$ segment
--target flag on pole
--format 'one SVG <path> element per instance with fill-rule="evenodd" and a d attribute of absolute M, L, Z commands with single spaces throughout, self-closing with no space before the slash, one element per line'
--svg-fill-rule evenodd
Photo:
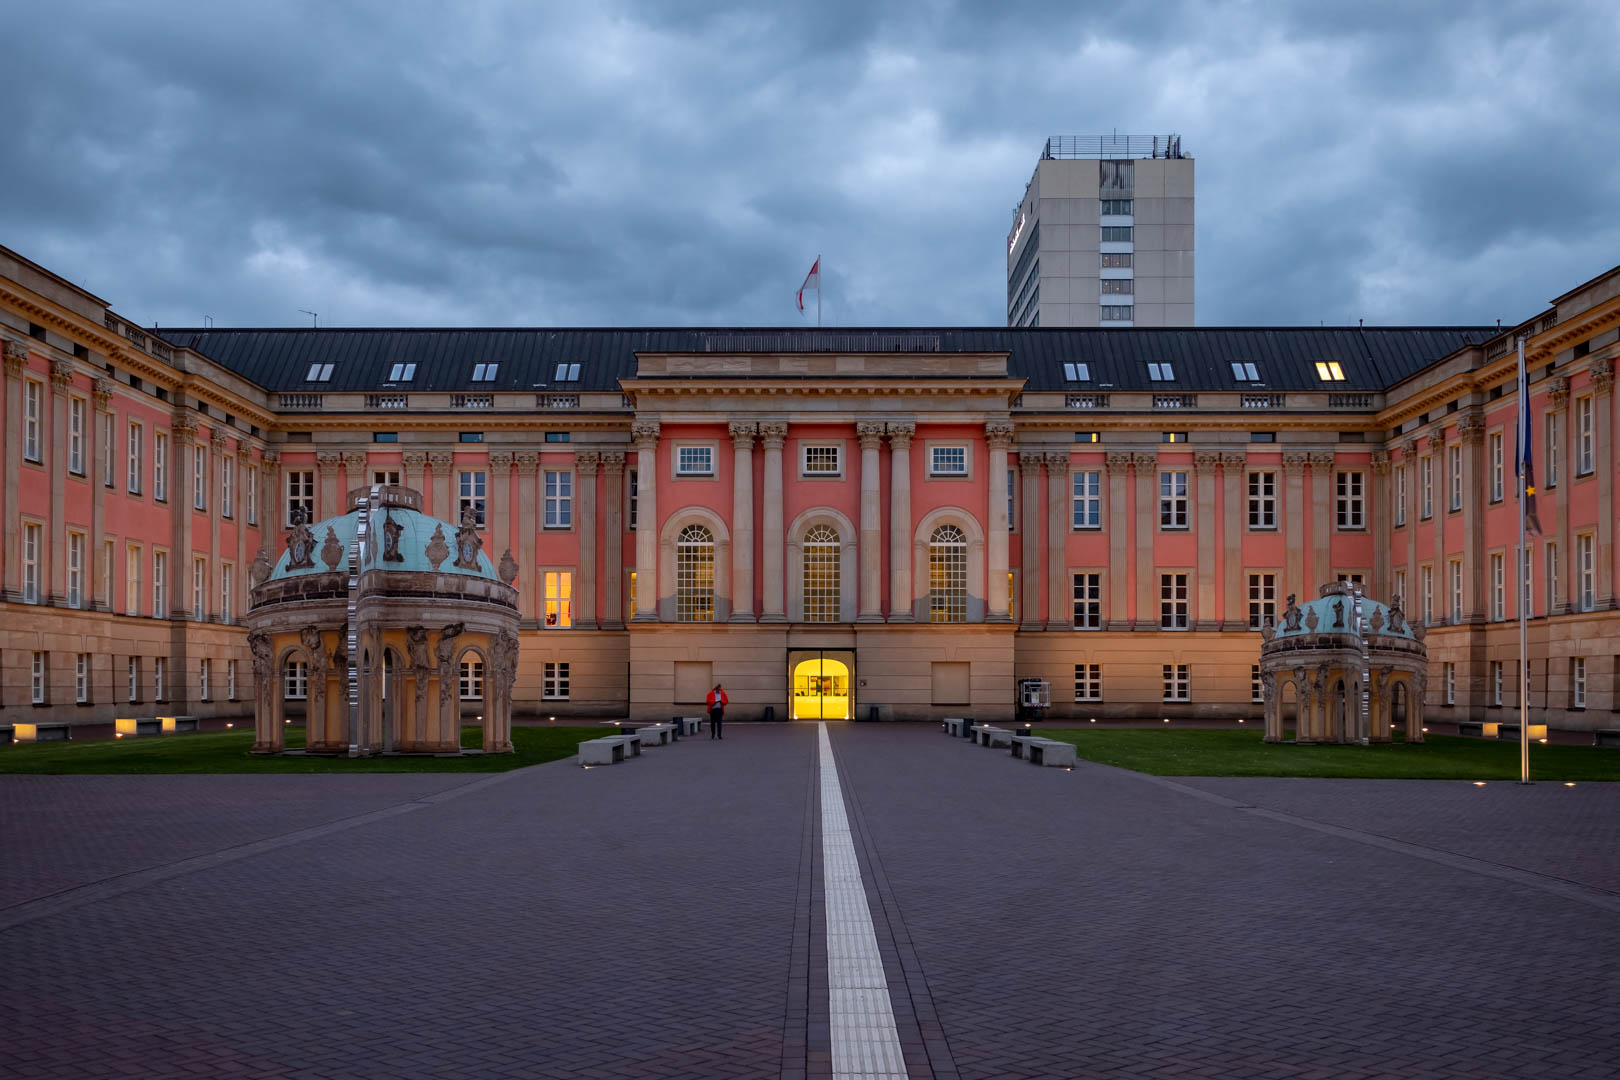
<path fill-rule="evenodd" d="M 818 255 L 796 296 L 797 309 L 802 312 L 805 310 L 804 299 L 804 293 L 812 289 L 816 290 L 819 298 L 821 279 Z"/>
<path fill-rule="evenodd" d="M 1521 478 L 1521 497 L 1524 501 L 1523 512 L 1527 530 L 1536 536 L 1542 533 L 1536 510 L 1536 491 L 1533 463 L 1533 443 L 1527 373 L 1522 357 L 1522 342 L 1517 389 L 1519 403 L 1517 425 L 1517 451 L 1514 475 Z"/>

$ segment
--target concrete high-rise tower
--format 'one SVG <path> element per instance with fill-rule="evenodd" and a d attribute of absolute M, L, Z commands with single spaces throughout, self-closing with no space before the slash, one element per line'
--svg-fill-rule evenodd
<path fill-rule="evenodd" d="M 1113 136 L 1048 138 L 1007 237 L 1007 326 L 1140 327 L 1189 326 L 1194 324 L 1194 160 L 1182 153 L 1180 137 Z"/>

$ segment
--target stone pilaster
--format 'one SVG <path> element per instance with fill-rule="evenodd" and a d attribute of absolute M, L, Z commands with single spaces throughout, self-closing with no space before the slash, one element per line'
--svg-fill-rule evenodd
<path fill-rule="evenodd" d="M 883 622 L 882 529 L 880 454 L 885 425 L 878 421 L 862 421 L 855 425 L 861 453 L 860 459 L 859 586 L 857 622 Z"/>
<path fill-rule="evenodd" d="M 508 451 L 493 451 L 488 456 L 488 479 L 486 499 L 486 551 L 494 565 L 500 566 L 503 554 L 511 549 L 511 532 L 510 515 L 513 454 Z M 577 589 L 575 600 L 577 606 Z"/>
<path fill-rule="evenodd" d="M 1197 503 L 1195 516 L 1197 552 L 1195 603 L 1191 624 L 1194 630 L 1216 630 L 1218 625 L 1215 597 L 1217 541 L 1215 534 L 1215 498 L 1216 472 L 1221 456 L 1215 452 L 1194 452 Z"/>
<path fill-rule="evenodd" d="M 1008 578 L 1009 569 L 1008 464 L 1008 454 L 1013 434 L 1012 422 L 1004 420 L 993 420 L 985 423 L 985 436 L 988 447 L 989 493 L 988 533 L 986 551 L 987 568 L 986 597 L 986 622 L 1010 622 Z M 1059 523 L 1063 526 L 1059 533 L 1058 562 L 1062 564 L 1062 542 L 1067 536 L 1066 523 Z M 1065 463 L 1062 470 L 1066 482 L 1068 453 L 1061 454 Z"/>
<path fill-rule="evenodd" d="M 1287 556 L 1284 586 L 1279 592 L 1283 595 L 1297 594 L 1301 602 L 1309 599 L 1315 594 L 1308 581 L 1303 532 L 1305 508 L 1303 481 L 1305 469 L 1309 461 L 1309 454 L 1302 452 L 1284 452 L 1283 457 L 1284 484 L 1282 513 Z"/>
<path fill-rule="evenodd" d="M 89 573 L 90 593 L 93 605 L 97 610 L 108 611 L 113 609 L 113 583 L 116 579 L 119 559 L 115 550 L 113 566 L 103 567 L 103 549 L 105 542 L 105 502 L 106 486 L 102 481 L 101 461 L 108 448 L 104 444 L 105 417 L 111 416 L 114 382 L 107 378 L 95 378 L 93 385 L 93 413 L 86 421 L 90 428 L 85 437 L 87 459 L 86 470 L 90 483 L 92 510 L 92 568 Z"/>
<path fill-rule="evenodd" d="M 229 451 L 228 438 L 223 428 L 215 427 L 210 430 L 209 448 L 211 489 L 205 489 L 205 500 L 209 509 L 208 516 L 210 533 L 204 603 L 204 608 L 211 621 L 218 622 L 221 617 L 223 579 L 222 516 L 221 486 L 225 456 Z"/>
<path fill-rule="evenodd" d="M 1402 460 L 1407 470 L 1407 488 L 1406 511 L 1407 544 L 1406 589 L 1409 594 L 1401 598 L 1409 618 L 1418 618 L 1421 614 L 1420 601 L 1416 599 L 1420 583 L 1417 546 L 1417 538 L 1421 493 L 1420 463 L 1417 452 L 1417 442 L 1415 438 L 1408 438 L 1401 443 Z"/>
<path fill-rule="evenodd" d="M 1433 562 L 1434 614 L 1436 624 L 1443 625 L 1450 620 L 1450 584 L 1446 540 L 1446 526 L 1450 512 L 1450 453 L 1446 444 L 1445 427 L 1443 422 L 1430 432 L 1429 441 L 1437 483 L 1433 522 Z"/>
<path fill-rule="evenodd" d="M 445 521 L 458 522 L 453 491 L 453 479 L 454 457 L 451 451 L 431 451 L 426 455 L 431 473 L 431 493 L 424 492 L 430 499 L 428 513 Z"/>
<path fill-rule="evenodd" d="M 254 463 L 252 446 L 239 439 L 237 443 L 233 498 L 237 542 L 232 584 L 232 618 L 240 623 L 248 609 L 250 582 L 250 557 L 248 547 L 247 505 L 245 499 L 245 479 Z"/>
<path fill-rule="evenodd" d="M 283 530 L 282 497 L 280 474 L 280 451 L 275 448 L 265 448 L 260 455 L 259 519 L 261 531 L 261 545 L 269 554 L 279 550 Z"/>
<path fill-rule="evenodd" d="M 1045 451 L 1044 460 L 1047 476 L 1047 535 L 1048 557 L 1047 588 L 1047 628 L 1051 630 L 1066 629 L 1072 625 L 1072 610 L 1070 604 L 1071 584 L 1067 576 L 1066 542 L 1071 522 L 1069 505 L 1070 491 L 1070 450 Z"/>
<path fill-rule="evenodd" d="M 195 454 L 198 426 L 195 419 L 188 413 L 176 411 L 171 418 L 172 470 L 176 485 L 171 491 L 168 505 L 171 518 L 171 549 L 168 569 L 169 615 L 173 620 L 190 618 L 190 597 L 193 549 L 192 529 L 194 513 L 192 502 L 195 467 Z M 185 689 L 186 680 L 174 681 L 177 674 L 185 669 L 177 658 L 174 662 L 176 668 L 169 676 L 174 689 Z"/>
<path fill-rule="evenodd" d="M 1218 557 L 1220 578 L 1223 584 L 1223 600 L 1220 629 L 1233 630 L 1247 628 L 1243 577 L 1242 533 L 1246 512 L 1246 456 L 1240 452 L 1222 452 L 1220 458 L 1222 477 L 1222 540 Z"/>
<path fill-rule="evenodd" d="M 338 475 L 342 462 L 342 455 L 337 452 L 319 452 L 316 456 L 318 479 L 317 496 L 318 500 L 314 517 L 316 521 L 335 516 L 342 512 L 342 502 Z M 185 490 L 189 493 L 189 486 Z"/>
<path fill-rule="evenodd" d="M 783 500 L 784 496 L 783 453 L 788 427 L 787 422 L 764 422 L 759 425 L 759 432 L 764 450 L 762 495 L 761 546 L 762 622 L 786 622 L 783 572 L 784 546 Z"/>
<path fill-rule="evenodd" d="M 65 496 L 68 473 L 68 393 L 73 381 L 73 369 L 70 362 L 53 359 L 51 363 L 50 449 L 46 467 L 50 480 L 51 534 L 52 542 L 50 550 L 39 553 L 46 566 L 41 575 L 41 581 L 49 583 L 49 604 L 61 606 L 66 604 L 67 525 L 65 507 Z"/>
<path fill-rule="evenodd" d="M 1389 512 L 1391 460 L 1388 450 L 1376 449 L 1371 453 L 1371 481 L 1368 496 L 1370 500 L 1367 521 L 1373 543 L 1374 562 L 1369 595 L 1382 602 L 1389 602 L 1391 589 L 1392 527 Z"/>
<path fill-rule="evenodd" d="M 656 459 L 660 425 L 656 420 L 637 420 L 632 425 L 631 432 L 637 455 L 638 486 L 637 491 L 636 566 L 637 582 L 634 621 L 657 621 L 659 585 L 657 575 L 659 521 L 657 507 L 658 468 Z"/>
<path fill-rule="evenodd" d="M 1025 630 L 1042 630 L 1040 597 L 1042 592 L 1040 524 L 1042 454 L 1029 448 L 1019 452 L 1019 465 L 1022 487 L 1023 525 L 1021 532 L 1021 561 L 1022 583 L 1020 602 L 1020 627 Z"/>
<path fill-rule="evenodd" d="M 1597 611 L 1617 608 L 1616 581 L 1620 571 L 1616 567 L 1614 530 L 1616 518 L 1615 493 L 1615 476 L 1620 470 L 1620 459 L 1615 452 L 1615 431 L 1614 358 L 1604 357 L 1592 361 L 1591 382 L 1594 392 L 1594 426 L 1596 482 L 1598 487 L 1598 506 L 1595 563 L 1595 604 Z M 1611 675 L 1611 684 L 1615 686 L 1615 707 L 1620 708 L 1620 671 Z"/>
<path fill-rule="evenodd" d="M 1480 515 L 1485 496 L 1485 469 L 1483 460 L 1484 418 L 1479 411 L 1470 411 L 1459 416 L 1457 428 L 1462 450 L 1463 485 L 1462 518 L 1463 592 L 1462 617 L 1464 622 L 1483 624 L 1486 620 L 1485 591 L 1483 585 L 1483 530 Z"/>
<path fill-rule="evenodd" d="M 1106 597 L 1106 627 L 1111 630 L 1130 630 L 1129 597 L 1130 516 L 1128 510 L 1130 472 L 1134 456 L 1128 452 L 1108 452 L 1105 459 L 1109 488 L 1106 527 L 1109 539 L 1109 567 Z"/>
<path fill-rule="evenodd" d="M 912 536 L 910 447 L 916 430 L 915 422 L 889 422 L 886 427 L 891 449 L 890 538 L 890 604 L 888 618 L 890 622 L 915 622 L 912 576 Z"/>
<path fill-rule="evenodd" d="M 1132 455 L 1135 479 L 1136 513 L 1135 546 L 1136 604 L 1132 628 L 1139 630 L 1153 630 L 1158 628 L 1157 587 L 1155 548 L 1158 506 L 1157 500 L 1158 462 L 1156 453 L 1140 452 Z"/>
<path fill-rule="evenodd" d="M 601 455 L 601 466 L 604 477 L 604 537 L 603 544 L 604 608 L 600 622 L 604 628 L 614 629 L 623 628 L 625 607 L 623 592 L 623 544 L 625 496 L 624 487 L 625 455 L 623 451 L 603 451 Z"/>
<path fill-rule="evenodd" d="M 1305 572 L 1304 598 L 1316 597 L 1317 586 L 1334 576 L 1331 554 L 1331 543 L 1335 522 L 1334 456 L 1332 452 L 1310 452 L 1309 459 L 1312 486 L 1311 499 L 1313 528 L 1311 561 Z"/>
<path fill-rule="evenodd" d="M 518 577 L 514 583 L 518 590 L 518 603 L 520 620 L 532 621 L 539 619 L 539 575 L 537 571 L 537 479 L 539 468 L 539 454 L 535 452 L 519 452 L 512 455 L 517 478 L 518 496 L 519 564 Z M 411 466 L 407 454 L 407 469 Z"/>
<path fill-rule="evenodd" d="M 1574 407 L 1568 376 L 1558 376 L 1552 380 L 1548 395 L 1550 407 L 1559 414 L 1560 440 L 1556 511 L 1557 521 L 1548 531 L 1556 536 L 1561 590 L 1557 596 L 1546 596 L 1547 614 L 1567 614 L 1575 608 L 1572 601 L 1577 591 L 1577 576 L 1573 571 L 1573 550 L 1571 516 L 1569 512 L 1573 494 L 1576 436 Z"/>
<path fill-rule="evenodd" d="M 575 518 L 577 524 L 579 545 L 579 578 L 573 590 L 575 627 L 595 629 L 598 623 L 595 598 L 597 582 L 596 549 L 597 515 L 597 474 L 601 456 L 598 451 L 580 451 L 575 454 L 575 475 L 577 506 Z"/>
<path fill-rule="evenodd" d="M 22 342 L 6 339 L 3 346 L 5 402 L 5 438 L 3 498 L 4 562 L 3 594 L 6 600 L 17 601 L 21 596 L 21 539 L 22 533 L 19 494 L 21 485 L 23 376 L 29 351 Z"/>
<path fill-rule="evenodd" d="M 427 453 L 419 451 L 407 451 L 402 454 L 402 464 L 403 468 L 402 479 L 404 486 L 419 491 L 423 491 L 423 474 L 427 460 Z"/>
<path fill-rule="evenodd" d="M 732 611 L 729 622 L 755 622 L 754 596 L 755 592 L 754 563 L 753 448 L 757 425 L 756 421 L 735 421 L 728 426 L 733 445 L 732 567 Z"/>

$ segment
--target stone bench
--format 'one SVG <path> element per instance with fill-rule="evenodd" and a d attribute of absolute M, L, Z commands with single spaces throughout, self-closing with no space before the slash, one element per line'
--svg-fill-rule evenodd
<path fill-rule="evenodd" d="M 1071 767 L 1077 762 L 1076 747 L 1071 743 L 1034 736 L 1012 736 L 1010 752 L 1013 757 L 1027 760 L 1036 765 Z"/>
<path fill-rule="evenodd" d="M 36 742 L 69 741 L 71 737 L 71 726 L 64 722 L 17 722 L 12 725 L 12 741 L 17 743 Z"/>
<path fill-rule="evenodd" d="M 200 731 L 200 718 L 196 716 L 161 716 L 156 719 L 160 722 L 162 734 L 185 733 L 196 733 Z"/>
<path fill-rule="evenodd" d="M 1487 738 L 1499 738 L 1500 722 L 1488 722 L 1463 720 L 1458 722 L 1458 735 Z"/>
<path fill-rule="evenodd" d="M 1610 728 L 1608 729 L 1595 729 L 1594 734 L 1594 745 L 1601 747 L 1620 747 L 1620 728 Z"/>
<path fill-rule="evenodd" d="M 115 734 L 119 737 L 144 737 L 161 735 L 163 731 L 161 720 L 155 717 L 149 718 L 120 717 L 115 719 Z"/>
<path fill-rule="evenodd" d="M 1520 724 L 1516 722 L 1502 722 L 1497 725 L 1498 729 L 1497 739 L 1517 741 L 1520 737 Z M 1531 723 L 1529 730 L 1529 739 L 1534 740 L 1547 739 L 1547 725 Z"/>
<path fill-rule="evenodd" d="M 959 718 L 946 718 L 941 721 L 942 730 L 952 737 L 968 738 L 972 736 L 971 729 L 973 725 L 971 718 Z"/>
<path fill-rule="evenodd" d="M 1012 734 L 1010 730 L 1001 728 L 991 725 L 973 725 L 970 729 L 976 745 L 983 747 L 1007 747 L 1011 745 Z"/>
<path fill-rule="evenodd" d="M 580 743 L 578 749 L 582 765 L 610 764 L 622 762 L 628 757 L 639 756 L 641 749 L 641 737 L 638 733 L 621 735 L 608 736 Z"/>
<path fill-rule="evenodd" d="M 679 735 L 684 736 L 694 736 L 700 732 L 705 718 L 701 716 L 681 716 L 672 718 L 671 723 L 675 725 Z"/>
<path fill-rule="evenodd" d="M 673 726 L 668 723 L 658 723 L 649 725 L 637 725 L 634 730 L 637 735 L 641 737 L 643 747 L 668 745 L 675 736 Z"/>

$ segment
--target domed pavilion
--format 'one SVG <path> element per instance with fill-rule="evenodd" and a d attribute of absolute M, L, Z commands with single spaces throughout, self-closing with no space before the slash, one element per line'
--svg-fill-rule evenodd
<path fill-rule="evenodd" d="M 288 682 L 296 681 L 306 709 L 306 752 L 314 754 L 461 753 L 462 661 L 477 659 L 481 696 L 482 753 L 510 752 L 511 699 L 519 648 L 515 561 L 507 550 L 498 569 L 484 552 L 471 510 L 459 526 L 423 514 L 421 492 L 393 484 L 349 491 L 349 513 L 311 524 L 296 520 L 273 567 L 262 548 L 255 562 L 248 623 L 255 675 L 255 753 L 283 753 Z"/>
<path fill-rule="evenodd" d="M 1285 690 L 1293 688 L 1295 743 L 1389 742 L 1396 711 L 1404 711 L 1406 741 L 1421 742 L 1427 667 L 1424 628 L 1407 622 L 1398 597 L 1389 605 L 1361 596 L 1359 587 L 1343 581 L 1322 585 L 1319 598 L 1297 606 L 1291 593 L 1280 625 L 1263 627 L 1260 669 L 1264 698 L 1265 742 L 1284 742 Z"/>

